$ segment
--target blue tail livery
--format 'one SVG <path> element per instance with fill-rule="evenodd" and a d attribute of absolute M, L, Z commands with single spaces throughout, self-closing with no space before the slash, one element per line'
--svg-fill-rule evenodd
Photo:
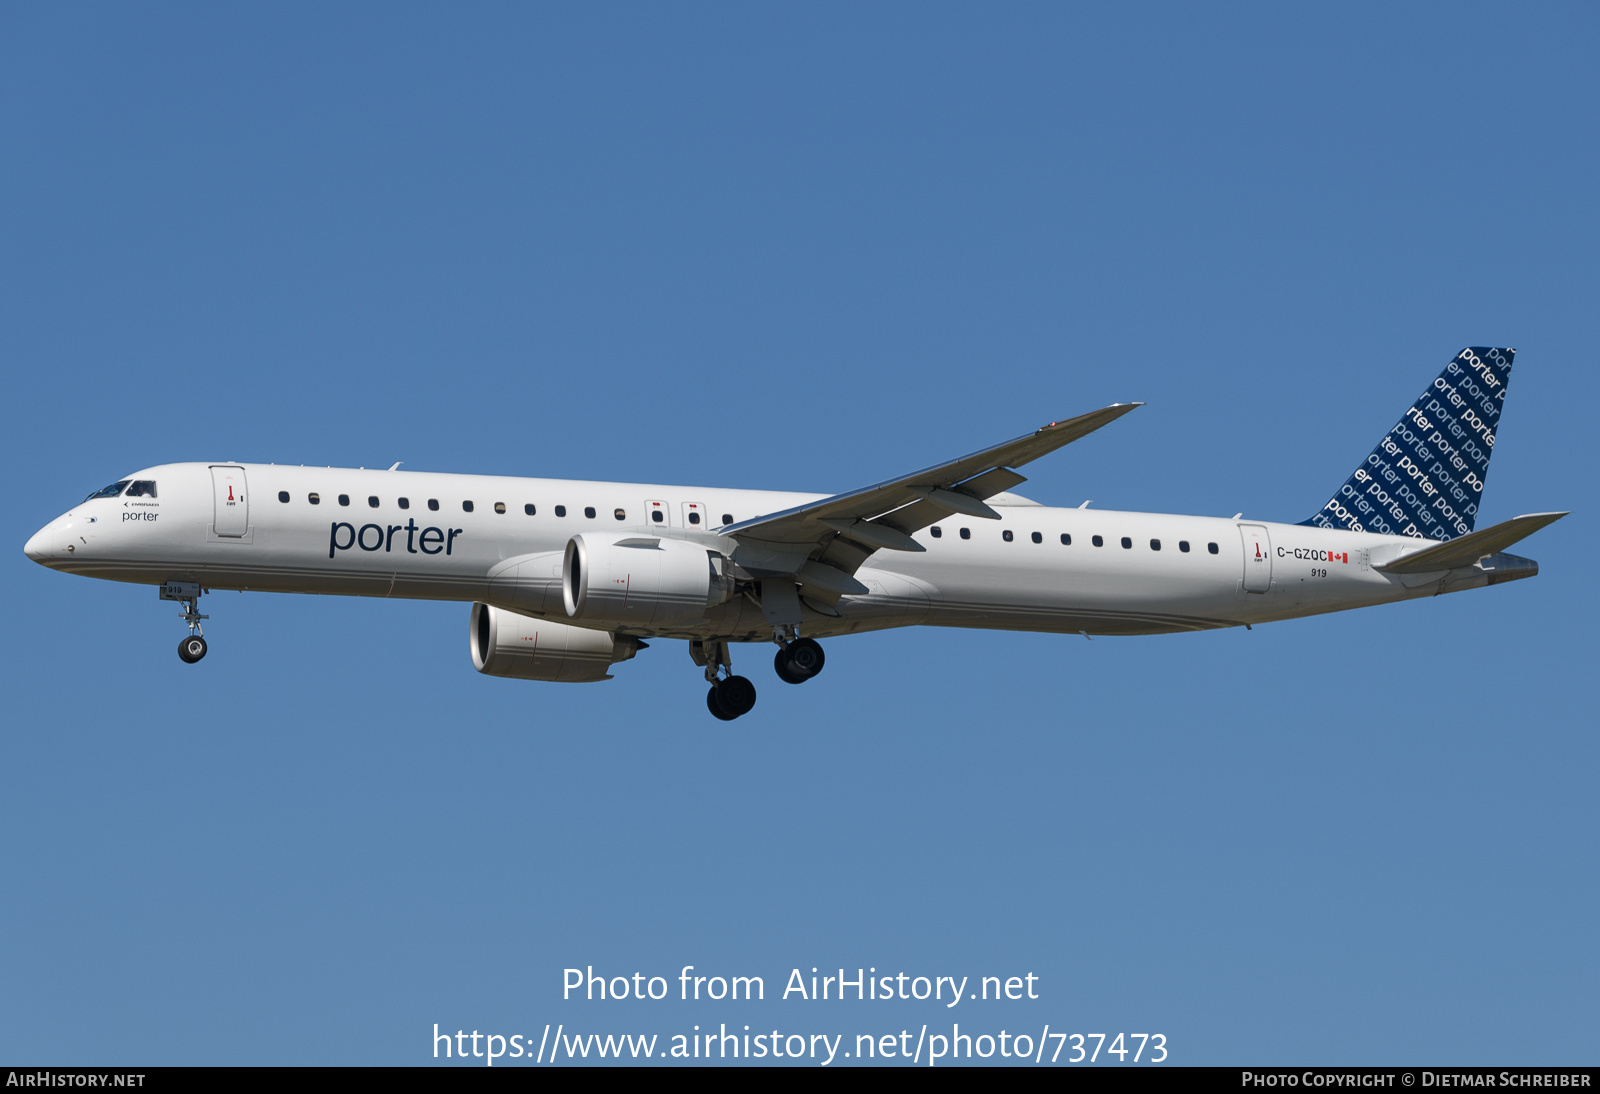
<path fill-rule="evenodd" d="M 1300 524 L 1446 541 L 1473 531 L 1515 351 L 1510 348 L 1469 347 L 1460 351 L 1324 507 Z"/>

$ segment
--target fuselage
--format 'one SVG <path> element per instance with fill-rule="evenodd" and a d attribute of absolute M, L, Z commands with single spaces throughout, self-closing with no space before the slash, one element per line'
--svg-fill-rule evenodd
<path fill-rule="evenodd" d="M 565 621 L 560 590 L 562 555 L 574 533 L 650 533 L 732 548 L 718 528 L 814 501 L 827 495 L 680 486 L 276 465 L 184 463 L 147 468 L 125 478 L 150 487 L 84 501 L 41 529 L 24 548 L 31 559 L 65 572 L 135 583 L 198 582 L 203 588 L 475 601 Z M 1535 567 L 1396 575 L 1375 568 L 1432 540 L 1271 522 L 1044 506 L 1004 495 L 989 499 L 1000 520 L 953 516 L 914 535 L 924 552 L 878 550 L 855 575 L 869 591 L 841 598 L 833 615 L 806 609 L 803 631 L 814 638 L 905 625 L 934 625 L 1107 635 L 1160 633 L 1253 624 L 1435 594 L 1529 574 Z M 734 597 L 691 624 L 630 634 L 768 642 L 773 630 L 751 597 Z"/>

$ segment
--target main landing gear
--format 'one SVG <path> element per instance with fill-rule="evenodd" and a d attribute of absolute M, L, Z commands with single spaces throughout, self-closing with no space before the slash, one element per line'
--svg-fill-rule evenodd
<path fill-rule="evenodd" d="M 712 715 L 722 721 L 732 721 L 753 709 L 757 696 L 755 686 L 745 677 L 733 675 L 720 680 L 713 684 L 707 694 L 707 706 Z"/>
<path fill-rule="evenodd" d="M 178 601 L 184 605 L 185 610 L 181 618 L 189 625 L 190 635 L 180 642 L 178 652 L 180 659 L 191 664 L 198 662 L 207 654 L 207 644 L 203 636 L 201 621 L 210 617 L 197 611 L 197 601 L 203 591 L 197 582 L 168 582 L 160 587 L 160 599 Z"/>
<path fill-rule="evenodd" d="M 774 661 L 775 670 L 780 679 L 789 684 L 802 684 L 820 673 L 825 663 L 825 654 L 820 644 L 813 639 L 801 638 L 780 646 Z"/>
<path fill-rule="evenodd" d="M 727 640 L 691 641 L 689 654 L 697 665 L 703 666 L 706 679 L 711 685 L 705 702 L 711 714 L 720 720 L 731 721 L 746 714 L 754 707 L 757 696 L 753 683 L 746 678 L 732 674 L 730 655 Z"/>
<path fill-rule="evenodd" d="M 705 670 L 705 678 L 711 686 L 707 694 L 706 705 L 713 716 L 724 721 L 731 721 L 753 710 L 757 697 L 755 687 L 749 679 L 732 673 L 728 641 L 720 639 L 690 642 L 690 657 Z M 795 637 L 792 627 L 774 632 L 774 640 L 780 645 L 773 665 L 780 679 L 791 684 L 803 683 L 820 673 L 825 663 L 824 649 L 815 640 Z"/>

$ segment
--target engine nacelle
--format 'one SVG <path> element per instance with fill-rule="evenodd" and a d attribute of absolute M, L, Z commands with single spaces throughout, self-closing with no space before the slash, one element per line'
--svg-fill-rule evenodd
<path fill-rule="evenodd" d="M 524 679 L 563 682 L 592 682 L 609 679 L 609 665 L 632 658 L 643 645 L 638 639 L 526 616 L 481 603 L 472 604 L 470 639 L 474 667 L 483 674 Z"/>
<path fill-rule="evenodd" d="M 734 593 L 733 579 L 720 571 L 715 560 L 721 558 L 698 543 L 651 536 L 579 535 L 568 541 L 562 568 L 563 599 L 568 616 L 600 624 L 648 628 L 703 619 L 709 607 L 727 601 Z"/>

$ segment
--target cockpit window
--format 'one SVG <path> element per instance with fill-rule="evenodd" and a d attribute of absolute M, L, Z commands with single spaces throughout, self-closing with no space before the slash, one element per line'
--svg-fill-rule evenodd
<path fill-rule="evenodd" d="M 129 485 L 130 480 L 123 480 L 91 493 L 84 501 L 105 498 L 113 498 L 119 496 L 124 488 Z"/>
<path fill-rule="evenodd" d="M 133 482 L 126 493 L 126 497 L 156 497 L 156 485 L 154 481 L 142 480 Z"/>

